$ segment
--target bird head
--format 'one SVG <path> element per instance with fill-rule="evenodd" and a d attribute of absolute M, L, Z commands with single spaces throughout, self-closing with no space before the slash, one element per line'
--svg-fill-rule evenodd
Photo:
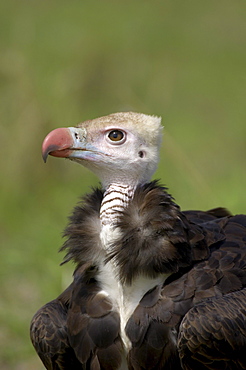
<path fill-rule="evenodd" d="M 43 158 L 45 162 L 48 155 L 59 157 L 68 158 L 88 168 L 96 174 L 101 181 L 104 188 L 106 188 L 112 183 L 118 183 L 135 186 L 138 184 L 148 182 L 156 169 L 159 159 L 159 150 L 161 143 L 162 133 L 161 120 L 159 117 L 131 112 L 123 112 L 109 115 L 81 123 L 75 127 L 59 128 L 52 131 L 45 137 L 42 147 Z"/>

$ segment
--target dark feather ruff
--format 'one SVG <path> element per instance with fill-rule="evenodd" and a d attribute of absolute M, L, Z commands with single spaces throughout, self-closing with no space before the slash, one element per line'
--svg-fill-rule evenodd
<path fill-rule="evenodd" d="M 112 245 L 109 253 L 104 255 L 106 264 L 112 258 L 119 267 L 120 280 L 124 283 L 130 284 L 136 276 L 142 274 L 152 279 L 161 273 L 176 273 L 180 268 L 191 266 L 193 259 L 203 259 L 207 257 L 209 252 L 206 243 L 203 242 L 204 234 L 201 228 L 197 225 L 192 225 L 182 213 L 164 187 L 159 186 L 156 180 L 147 184 L 138 186 L 130 203 L 121 214 L 115 227 L 120 229 L 120 237 Z M 72 260 L 79 265 L 87 261 L 94 263 L 97 256 L 103 253 L 101 246 L 100 235 L 101 228 L 99 215 L 103 192 L 97 188 L 91 195 L 85 197 L 83 201 L 75 208 L 64 234 L 68 238 L 61 249 L 67 251 L 63 264 L 70 260 Z M 199 250 L 199 257 L 196 256 L 196 246 Z"/>
<path fill-rule="evenodd" d="M 90 194 L 83 197 L 79 203 L 74 209 L 72 214 L 69 219 L 69 224 L 65 230 L 64 235 L 67 239 L 60 251 L 66 251 L 67 253 L 64 258 L 63 264 L 71 260 L 80 265 L 88 261 L 93 261 L 96 255 L 101 253 L 100 230 L 101 232 L 100 215 L 100 209 L 103 196 L 103 191 L 97 188 Z"/>
<path fill-rule="evenodd" d="M 142 186 L 138 186 L 131 201 L 128 206 L 122 213 L 117 225 L 121 231 L 121 235 L 112 246 L 112 251 L 108 256 L 106 261 L 113 259 L 120 268 L 120 278 L 123 283 L 130 284 L 134 278 L 140 274 L 150 278 L 154 278 L 161 273 L 167 274 L 171 273 L 175 273 L 181 268 L 190 266 L 192 262 L 192 250 L 193 244 L 192 240 L 196 232 L 197 240 L 201 241 L 204 237 L 198 227 L 192 229 L 171 196 L 167 193 L 166 188 L 159 186 L 157 182 L 153 182 Z M 208 250 L 204 245 L 204 257 L 208 256 Z"/>

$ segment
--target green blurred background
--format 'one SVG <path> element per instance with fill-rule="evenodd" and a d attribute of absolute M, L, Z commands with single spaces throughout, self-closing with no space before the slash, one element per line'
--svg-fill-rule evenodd
<path fill-rule="evenodd" d="M 30 343 L 29 336 L 29 321 L 39 307 L 59 294 L 71 280 L 73 265 L 58 267 L 63 256 L 57 252 L 62 243 L 62 233 L 69 215 L 79 196 L 97 184 L 97 179 L 85 169 L 68 161 L 51 158 L 44 165 L 40 154 L 41 144 L 47 132 L 57 127 L 74 125 L 81 121 L 114 112 L 130 110 L 162 116 L 165 132 L 160 165 L 156 175 L 165 184 L 183 209 L 208 209 L 219 205 L 227 207 L 234 213 L 246 212 L 245 186 L 246 182 L 245 160 L 246 152 L 246 0 L 170 1 L 119 0 L 115 1 L 81 1 L 10 0 L 0 2 L 0 38 L 1 172 L 1 242 L 0 275 L 1 292 L 0 305 L 0 369 L 43 369 Z"/>

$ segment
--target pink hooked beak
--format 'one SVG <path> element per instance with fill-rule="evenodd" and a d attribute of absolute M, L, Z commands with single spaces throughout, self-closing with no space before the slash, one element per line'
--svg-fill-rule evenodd
<path fill-rule="evenodd" d="M 57 128 L 49 133 L 45 138 L 42 145 L 42 156 L 45 163 L 49 154 L 50 155 L 57 157 L 62 157 L 66 158 L 67 157 L 71 154 L 74 143 L 74 141 L 70 131 L 68 128 Z"/>

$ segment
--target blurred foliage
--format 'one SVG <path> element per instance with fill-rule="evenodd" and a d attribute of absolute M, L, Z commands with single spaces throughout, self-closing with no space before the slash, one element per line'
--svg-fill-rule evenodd
<path fill-rule="evenodd" d="M 0 40 L 1 162 L 1 212 L 0 216 L 1 242 L 0 276 L 1 288 L 0 315 L 1 324 L 0 343 L 0 369 L 43 369 L 32 348 L 29 338 L 29 323 L 33 314 L 43 304 L 57 296 L 70 281 L 73 266 L 58 267 L 63 257 L 56 252 L 62 243 L 62 231 L 66 224 L 68 216 L 80 195 L 90 190 L 90 186 L 97 184 L 97 179 L 85 169 L 66 161 L 50 158 L 45 166 L 42 162 L 40 152 L 42 140 L 51 129 L 62 126 L 72 126 L 81 121 L 114 112 L 130 110 L 163 116 L 165 135 L 160 166 L 156 175 L 167 186 L 183 209 L 193 208 L 208 209 L 219 205 L 227 207 L 234 213 L 246 212 L 245 190 L 246 178 L 245 163 L 246 145 L 246 28 L 245 15 L 246 5 L 244 0 L 172 1 L 123 0 L 113 1 L 72 1 L 10 0 L 0 2 Z"/>

